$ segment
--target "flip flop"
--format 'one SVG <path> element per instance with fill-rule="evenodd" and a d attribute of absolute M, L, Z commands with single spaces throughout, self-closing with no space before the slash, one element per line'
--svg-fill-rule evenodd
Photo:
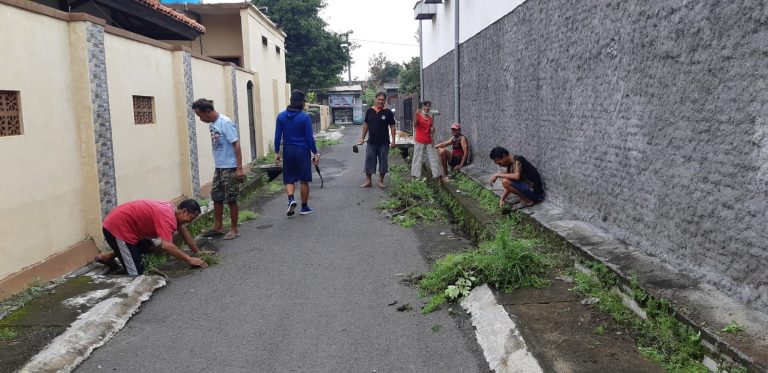
<path fill-rule="evenodd" d="M 240 236 L 240 234 L 227 233 L 223 238 L 223 240 L 231 240 L 236 238 Z"/>
<path fill-rule="evenodd" d="M 201 232 L 201 236 L 206 237 L 210 237 L 224 235 L 224 232 L 211 229 L 212 228 L 207 228 Z"/>

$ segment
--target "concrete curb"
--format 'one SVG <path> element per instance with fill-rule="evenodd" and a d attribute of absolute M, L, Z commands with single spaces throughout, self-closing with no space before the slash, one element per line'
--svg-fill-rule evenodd
<path fill-rule="evenodd" d="M 103 345 L 115 335 L 139 309 L 141 303 L 149 299 L 155 289 L 165 286 L 166 282 L 163 278 L 156 276 L 139 276 L 132 281 L 118 294 L 97 304 L 81 316 L 62 334 L 57 337 L 44 349 L 30 360 L 19 372 L 24 373 L 51 372 L 71 372 L 97 348 Z"/>
<path fill-rule="evenodd" d="M 491 369 L 498 373 L 534 373 L 543 372 L 538 362 L 528 349 L 524 340 L 516 325 L 504 308 L 498 303 L 494 294 L 486 283 L 473 289 L 468 297 L 461 301 L 461 306 L 470 314 L 478 342 Z"/>

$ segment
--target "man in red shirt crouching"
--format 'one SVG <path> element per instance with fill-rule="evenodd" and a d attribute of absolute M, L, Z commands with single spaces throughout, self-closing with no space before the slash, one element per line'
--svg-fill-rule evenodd
<path fill-rule="evenodd" d="M 172 203 L 149 200 L 136 200 L 118 206 L 107 215 L 103 222 L 103 235 L 114 253 L 103 253 L 96 256 L 96 261 L 113 267 L 115 256 L 119 260 L 129 275 L 136 276 L 141 275 L 144 270 L 142 253 L 154 246 L 151 240 L 156 237 L 161 240 L 161 247 L 171 255 L 193 266 L 200 267 L 207 267 L 207 263 L 201 259 L 189 256 L 173 243 L 173 232 L 178 230 L 184 241 L 194 253 L 199 251 L 193 239 L 184 226 L 195 219 L 202 212 L 199 205 L 195 200 L 189 199 L 182 202 L 176 207 Z"/>

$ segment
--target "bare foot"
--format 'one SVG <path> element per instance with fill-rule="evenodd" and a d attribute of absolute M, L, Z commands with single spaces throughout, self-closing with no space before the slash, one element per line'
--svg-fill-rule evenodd
<path fill-rule="evenodd" d="M 386 186 L 384 182 L 379 182 L 379 185 L 377 185 L 381 188 L 385 188 L 385 186 Z"/>
<path fill-rule="evenodd" d="M 359 186 L 362 188 L 372 187 L 370 186 L 372 185 L 371 182 L 367 182 Z"/>

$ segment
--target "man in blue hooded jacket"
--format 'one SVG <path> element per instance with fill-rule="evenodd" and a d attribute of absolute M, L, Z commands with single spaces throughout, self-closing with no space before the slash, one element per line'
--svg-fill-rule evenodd
<path fill-rule="evenodd" d="M 312 163 L 319 164 L 319 156 L 313 134 L 312 122 L 310 116 L 303 111 L 305 102 L 305 95 L 302 91 L 296 90 L 291 95 L 290 104 L 285 111 L 281 112 L 277 117 L 274 143 L 277 163 L 281 163 L 280 148 L 282 142 L 283 150 L 283 180 L 288 198 L 287 216 L 293 216 L 297 205 L 294 196 L 296 182 L 300 182 L 301 207 L 300 214 L 305 215 L 315 212 L 308 204 L 309 194 L 309 184 L 312 180 Z"/>

